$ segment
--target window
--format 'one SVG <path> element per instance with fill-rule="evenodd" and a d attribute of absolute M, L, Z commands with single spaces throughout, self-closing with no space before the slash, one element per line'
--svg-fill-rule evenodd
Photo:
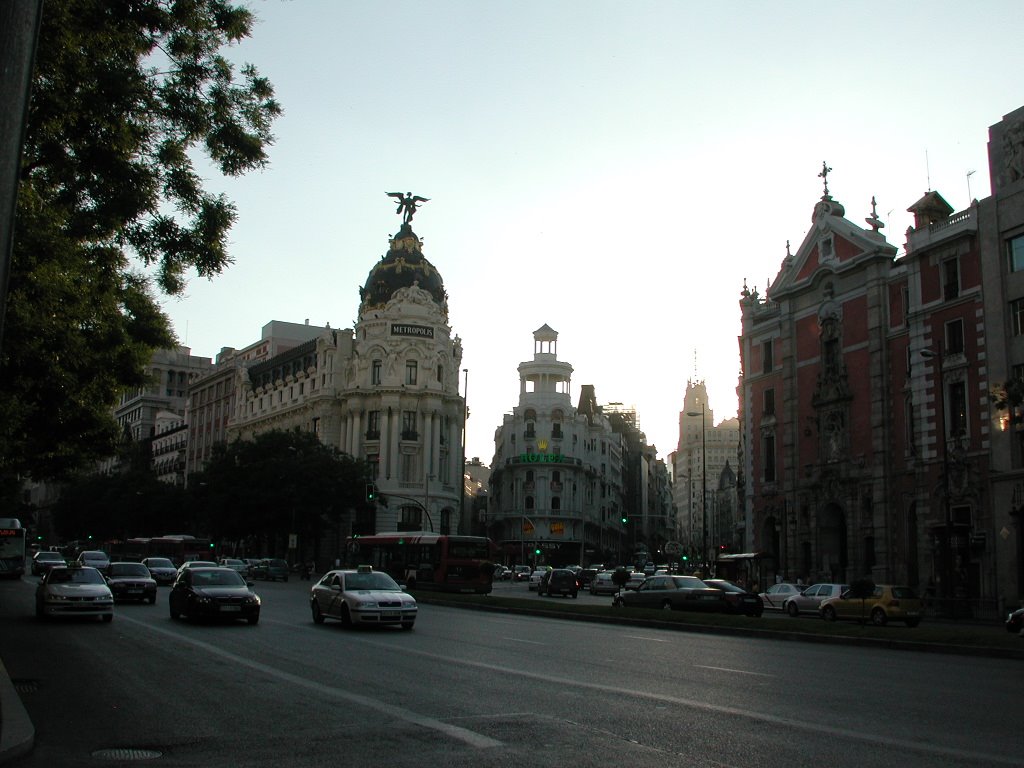
<path fill-rule="evenodd" d="M 372 360 L 371 369 L 371 385 L 380 385 L 381 383 L 382 360 L 378 359 Z"/>
<path fill-rule="evenodd" d="M 763 439 L 764 454 L 763 457 L 763 478 L 766 483 L 770 483 L 775 482 L 776 476 L 775 435 L 766 435 Z"/>
<path fill-rule="evenodd" d="M 947 354 L 964 354 L 964 342 L 963 323 L 962 319 L 957 319 L 946 323 L 945 329 L 946 333 L 946 350 Z"/>
<path fill-rule="evenodd" d="M 1009 268 L 1010 273 L 1024 270 L 1024 234 L 1008 240 L 1007 245 Z"/>
<path fill-rule="evenodd" d="M 956 437 L 967 434 L 967 409 L 966 386 L 964 382 L 950 382 L 948 390 L 948 437 Z"/>
<path fill-rule="evenodd" d="M 406 363 L 406 385 L 415 385 L 417 382 L 417 362 L 414 360 L 408 360 Z"/>
<path fill-rule="evenodd" d="M 443 376 L 443 367 L 440 365 L 438 365 L 436 371 L 436 378 L 437 382 L 442 382 Z"/>
<path fill-rule="evenodd" d="M 560 497 L 554 496 L 551 500 L 551 510 L 556 511 L 560 510 Z"/>
<path fill-rule="evenodd" d="M 367 426 L 366 439 L 371 440 L 379 439 L 380 435 L 380 418 L 381 412 L 378 410 L 368 411 L 367 422 Z"/>
<path fill-rule="evenodd" d="M 957 298 L 960 294 L 959 268 L 958 259 L 952 258 L 944 261 L 942 265 L 944 289 L 944 298 L 948 300 Z"/>
<path fill-rule="evenodd" d="M 1013 335 L 1016 336 L 1024 335 L 1024 299 L 1017 299 L 1010 302 L 1010 321 Z"/>
<path fill-rule="evenodd" d="M 416 425 L 416 411 L 402 411 L 402 439 L 413 440 L 417 438 Z"/>
<path fill-rule="evenodd" d="M 763 396 L 763 417 L 771 417 L 775 416 L 775 397 L 774 388 L 769 388 L 764 391 Z"/>
<path fill-rule="evenodd" d="M 762 343 L 763 373 L 767 374 L 772 371 L 774 366 L 773 361 L 773 344 L 772 340 L 768 340 Z"/>

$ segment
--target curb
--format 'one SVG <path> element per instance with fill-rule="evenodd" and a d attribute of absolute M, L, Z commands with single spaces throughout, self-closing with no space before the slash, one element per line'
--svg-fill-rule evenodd
<path fill-rule="evenodd" d="M 0 763 L 4 763 L 29 752 L 34 747 L 35 729 L 29 717 L 1 659 L 0 660 Z"/>

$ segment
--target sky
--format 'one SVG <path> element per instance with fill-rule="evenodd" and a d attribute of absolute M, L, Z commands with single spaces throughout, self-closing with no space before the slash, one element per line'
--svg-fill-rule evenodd
<path fill-rule="evenodd" d="M 558 332 L 558 359 L 574 366 L 569 397 L 575 407 L 582 384 L 594 385 L 598 401 L 635 408 L 639 426 L 662 459 L 676 449 L 687 381 L 705 381 L 716 424 L 737 414 L 739 300 L 744 284 L 761 292 L 776 277 L 789 242 L 794 253 L 810 227 L 813 207 L 823 194 L 822 163 L 829 164 L 828 190 L 858 225 L 870 214 L 873 195 L 889 241 L 903 251 L 910 206 L 931 188 L 958 210 L 990 194 L 987 154 L 988 127 L 1024 103 L 1024 48 L 999 32 L 1024 28 L 1024 4 L 1017 0 L 840 3 L 563 0 L 341 2 L 337 0 L 249 0 L 257 19 L 252 36 L 228 51 L 233 62 L 254 64 L 273 84 L 282 107 L 267 169 L 230 180 L 209 172 L 206 189 L 225 192 L 239 212 L 229 240 L 233 265 L 212 280 L 193 276 L 183 296 L 163 301 L 181 343 L 202 357 L 253 343 L 271 319 L 351 329 L 357 320 L 360 287 L 402 224 L 387 191 L 426 196 L 412 225 L 446 284 L 451 332 L 463 340 L 468 407 L 466 456 L 491 463 L 496 429 L 519 402 L 518 364 L 533 358 L 533 332 L 546 323 Z"/>

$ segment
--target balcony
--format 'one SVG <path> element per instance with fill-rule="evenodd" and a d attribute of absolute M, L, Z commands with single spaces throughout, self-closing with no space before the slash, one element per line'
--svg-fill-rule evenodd
<path fill-rule="evenodd" d="M 946 219 L 915 230 L 909 231 L 907 235 L 906 250 L 908 254 L 916 250 L 923 249 L 966 234 L 975 234 L 978 230 L 978 223 L 977 208 L 973 206 L 965 210 L 953 214 Z"/>
<path fill-rule="evenodd" d="M 375 441 L 380 439 L 380 430 L 367 430 L 365 434 L 365 439 L 368 440 Z"/>
<path fill-rule="evenodd" d="M 401 433 L 401 440 L 408 441 L 414 441 L 418 440 L 418 432 L 415 430 L 403 430 Z"/>

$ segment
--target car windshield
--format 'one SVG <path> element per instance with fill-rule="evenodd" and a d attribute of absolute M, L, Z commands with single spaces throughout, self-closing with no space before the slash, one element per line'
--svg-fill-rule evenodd
<path fill-rule="evenodd" d="M 384 573 L 378 572 L 370 573 L 355 573 L 346 575 L 345 580 L 345 589 L 354 591 L 361 590 L 373 590 L 400 591 L 400 587 L 391 577 Z"/>
<path fill-rule="evenodd" d="M 82 560 L 87 561 L 91 560 L 102 561 L 106 561 L 107 557 L 104 553 L 100 552 L 86 552 L 82 554 Z"/>
<path fill-rule="evenodd" d="M 36 556 L 36 560 L 57 561 L 62 561 L 63 557 L 59 553 L 51 552 L 39 552 Z"/>
<path fill-rule="evenodd" d="M 104 580 L 101 574 L 93 568 L 66 568 L 64 569 L 54 569 L 50 571 L 49 583 L 99 584 L 105 584 Z"/>
<path fill-rule="evenodd" d="M 232 570 L 214 570 L 196 570 L 193 574 L 193 585 L 198 587 L 217 586 L 244 586 L 245 582 L 237 572 Z"/>
<path fill-rule="evenodd" d="M 168 558 L 148 558 L 145 564 L 150 568 L 174 568 L 173 564 Z"/>
<path fill-rule="evenodd" d="M 268 567 L 281 568 L 287 568 L 287 562 L 282 559 L 273 559 L 268 562 Z"/>
<path fill-rule="evenodd" d="M 136 577 L 149 577 L 149 570 L 145 565 L 132 563 L 117 563 L 111 565 L 109 573 L 110 577 L 121 577 L 125 576 Z"/>

